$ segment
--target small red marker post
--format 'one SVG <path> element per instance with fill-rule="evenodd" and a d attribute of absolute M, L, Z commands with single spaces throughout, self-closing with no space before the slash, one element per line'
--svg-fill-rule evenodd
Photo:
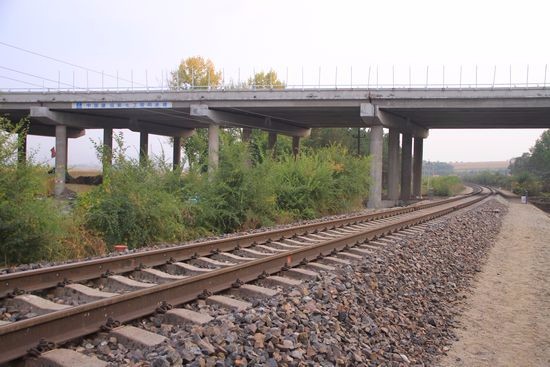
<path fill-rule="evenodd" d="M 118 252 L 123 252 L 127 250 L 128 249 L 127 245 L 122 244 L 118 244 L 114 246 L 115 251 Z"/>

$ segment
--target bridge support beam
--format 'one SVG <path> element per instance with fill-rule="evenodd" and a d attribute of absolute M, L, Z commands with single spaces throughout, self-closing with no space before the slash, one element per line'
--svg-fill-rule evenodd
<path fill-rule="evenodd" d="M 179 168 L 181 164 L 181 150 L 182 144 L 181 137 L 177 136 L 173 137 L 173 169 L 175 170 Z"/>
<path fill-rule="evenodd" d="M 401 182 L 401 190 L 400 199 L 404 201 L 410 200 L 411 194 L 411 177 L 412 149 L 412 136 L 409 134 L 402 134 L 402 143 Z"/>
<path fill-rule="evenodd" d="M 140 164 L 144 164 L 148 158 L 148 133 L 146 132 L 141 131 L 140 134 L 140 147 L 139 158 Z"/>
<path fill-rule="evenodd" d="M 219 129 L 220 131 L 219 125 L 213 123 L 208 126 L 208 172 L 211 176 L 219 166 Z"/>
<path fill-rule="evenodd" d="M 414 147 L 413 170 L 413 196 L 416 198 L 421 198 L 422 176 L 423 149 L 423 138 L 414 138 Z"/>
<path fill-rule="evenodd" d="M 399 132 L 395 129 L 389 129 L 388 154 L 388 199 L 396 202 L 399 198 L 399 183 L 400 179 L 399 152 L 400 148 L 399 141 L 400 136 Z"/>
<path fill-rule="evenodd" d="M 271 153 L 269 153 L 273 158 L 275 155 L 275 145 L 277 145 L 277 133 L 270 131 L 268 136 L 267 139 L 267 150 Z"/>
<path fill-rule="evenodd" d="M 242 128 L 242 141 L 245 142 L 250 142 L 251 138 L 252 130 L 251 128 Z"/>
<path fill-rule="evenodd" d="M 57 198 L 61 197 L 65 189 L 66 176 L 67 162 L 67 127 L 64 125 L 56 125 L 55 129 L 56 135 L 56 141 L 55 170 L 55 180 L 54 193 Z"/>
<path fill-rule="evenodd" d="M 113 136 L 113 129 L 111 128 L 104 128 L 103 131 L 103 154 L 102 159 L 103 171 L 105 172 L 106 169 L 111 166 L 112 162 L 112 158 Z"/>
<path fill-rule="evenodd" d="M 382 185 L 382 172 L 383 138 L 383 126 L 373 126 L 370 130 L 370 144 L 371 166 L 370 170 L 371 178 L 371 186 L 369 191 L 368 208 L 377 208 L 381 207 Z"/>
<path fill-rule="evenodd" d="M 296 159 L 300 152 L 300 137 L 296 137 L 296 136 L 292 138 L 292 151 L 295 159 Z"/>

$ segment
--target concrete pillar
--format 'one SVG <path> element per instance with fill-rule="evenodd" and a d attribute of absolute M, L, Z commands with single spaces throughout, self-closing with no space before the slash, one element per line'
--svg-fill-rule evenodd
<path fill-rule="evenodd" d="M 110 167 L 112 163 L 112 159 L 113 155 L 112 156 L 113 140 L 113 129 L 111 128 L 104 128 L 103 135 L 103 170 L 105 171 L 106 168 Z"/>
<path fill-rule="evenodd" d="M 27 136 L 26 132 L 19 132 L 18 135 L 18 163 L 20 164 L 24 164 L 26 163 L 27 155 L 26 150 L 27 152 Z"/>
<path fill-rule="evenodd" d="M 210 124 L 208 130 L 208 173 L 211 174 L 218 168 L 219 162 L 219 125 L 214 124 Z"/>
<path fill-rule="evenodd" d="M 413 196 L 417 198 L 421 198 L 422 176 L 423 149 L 423 138 L 414 137 L 414 147 L 413 170 Z"/>
<path fill-rule="evenodd" d="M 141 131 L 143 132 L 140 132 L 140 152 L 139 159 L 141 164 L 144 164 L 148 157 L 148 134 L 149 133 Z"/>
<path fill-rule="evenodd" d="M 412 136 L 409 134 L 402 134 L 402 143 L 401 182 L 401 192 L 400 199 L 406 201 L 410 200 L 411 194 L 411 172 L 412 150 Z"/>
<path fill-rule="evenodd" d="M 181 163 L 181 145 L 182 147 L 181 137 L 177 136 L 179 137 L 173 137 L 173 169 L 175 170 L 180 167 Z"/>
<path fill-rule="evenodd" d="M 56 197 L 60 197 L 64 191 L 65 187 L 65 183 L 67 163 L 67 130 L 66 126 L 62 125 L 56 125 L 55 131 L 56 133 L 56 145 L 55 168 L 55 180 L 54 193 Z"/>
<path fill-rule="evenodd" d="M 370 130 L 370 144 L 371 166 L 370 170 L 371 180 L 371 186 L 369 192 L 369 197 L 367 206 L 370 208 L 377 208 L 381 207 L 382 185 L 382 170 L 383 148 L 383 126 L 373 126 Z"/>
<path fill-rule="evenodd" d="M 252 130 L 251 128 L 243 128 L 242 131 L 242 141 L 245 142 L 250 142 L 251 138 Z"/>
<path fill-rule="evenodd" d="M 268 139 L 268 144 L 267 149 L 269 150 L 273 150 L 275 147 L 277 140 L 277 133 L 273 132 L 269 132 Z"/>
<path fill-rule="evenodd" d="M 389 129 L 388 154 L 388 199 L 395 201 L 399 199 L 399 186 L 400 176 L 399 153 L 399 148 L 400 150 L 399 141 L 400 133 L 395 129 Z"/>
<path fill-rule="evenodd" d="M 293 136 L 292 141 L 292 150 L 295 160 L 298 155 L 300 151 L 300 137 L 296 136 Z"/>

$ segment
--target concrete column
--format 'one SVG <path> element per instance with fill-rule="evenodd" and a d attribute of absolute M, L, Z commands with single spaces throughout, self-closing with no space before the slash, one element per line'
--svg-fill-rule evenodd
<path fill-rule="evenodd" d="M 140 132 L 140 156 L 139 156 L 141 164 L 145 163 L 148 157 L 148 134 L 149 133 L 141 131 L 143 132 Z"/>
<path fill-rule="evenodd" d="M 208 173 L 211 174 L 218 168 L 219 162 L 219 125 L 214 124 L 210 124 L 208 130 Z"/>
<path fill-rule="evenodd" d="M 18 137 L 18 163 L 20 164 L 24 164 L 26 163 L 27 155 L 27 136 L 26 132 L 19 132 Z"/>
<path fill-rule="evenodd" d="M 179 137 L 173 137 L 173 169 L 176 170 L 181 164 L 181 145 L 182 147 L 181 137 L 177 136 Z"/>
<path fill-rule="evenodd" d="M 275 147 L 277 140 L 277 133 L 273 132 L 269 132 L 268 139 L 268 144 L 267 149 L 269 150 L 273 150 Z"/>
<path fill-rule="evenodd" d="M 292 141 L 292 150 L 295 160 L 298 155 L 300 151 L 300 137 L 294 136 L 293 136 Z"/>
<path fill-rule="evenodd" d="M 423 149 L 423 138 L 414 137 L 414 147 L 413 170 L 413 196 L 417 198 L 421 198 L 422 176 Z"/>
<path fill-rule="evenodd" d="M 395 129 L 389 129 L 388 156 L 388 199 L 395 201 L 399 199 L 399 186 L 400 176 L 399 153 L 399 139 L 400 133 Z"/>
<path fill-rule="evenodd" d="M 382 185 L 382 170 L 383 148 L 383 126 L 373 126 L 370 130 L 370 144 L 371 166 L 370 170 L 371 180 L 371 186 L 369 192 L 369 197 L 367 206 L 370 208 L 377 208 L 381 207 Z"/>
<path fill-rule="evenodd" d="M 104 128 L 103 135 L 103 170 L 105 171 L 106 168 L 110 167 L 112 163 L 112 159 L 113 155 L 112 156 L 113 140 L 113 129 L 111 128 Z"/>
<path fill-rule="evenodd" d="M 400 199 L 406 201 L 410 200 L 411 194 L 411 172 L 412 150 L 412 136 L 409 134 L 402 134 L 402 143 L 401 182 L 401 192 Z"/>
<path fill-rule="evenodd" d="M 55 168 L 55 180 L 54 193 L 56 197 L 60 197 L 64 191 L 65 187 L 65 183 L 67 163 L 67 129 L 65 125 L 56 125 L 55 131 L 56 133 L 56 145 Z"/>
<path fill-rule="evenodd" d="M 242 141 L 245 142 L 250 142 L 251 138 L 252 130 L 251 128 L 243 128 L 242 131 Z"/>

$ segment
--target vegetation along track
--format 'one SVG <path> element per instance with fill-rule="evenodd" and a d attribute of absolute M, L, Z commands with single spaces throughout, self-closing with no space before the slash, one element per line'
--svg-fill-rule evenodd
<path fill-rule="evenodd" d="M 28 271 L 17 272 L 0 276 L 0 294 L 2 303 L 25 309 L 32 317 L 0 325 L 0 364 L 23 356 L 38 345 L 41 339 L 52 343 L 60 343 L 99 331 L 111 320 L 124 322 L 154 313 L 162 305 L 179 305 L 261 278 L 322 258 L 338 262 L 332 255 L 338 254 L 339 259 L 359 258 L 367 253 L 359 247 L 368 242 L 373 241 L 481 201 L 493 191 L 476 187 L 471 194 L 441 201 L 321 222 L 234 237 L 92 260 Z M 60 305 L 40 297 L 52 293 L 80 300 L 72 306 Z M 130 274 L 130 278 L 118 274 Z"/>

